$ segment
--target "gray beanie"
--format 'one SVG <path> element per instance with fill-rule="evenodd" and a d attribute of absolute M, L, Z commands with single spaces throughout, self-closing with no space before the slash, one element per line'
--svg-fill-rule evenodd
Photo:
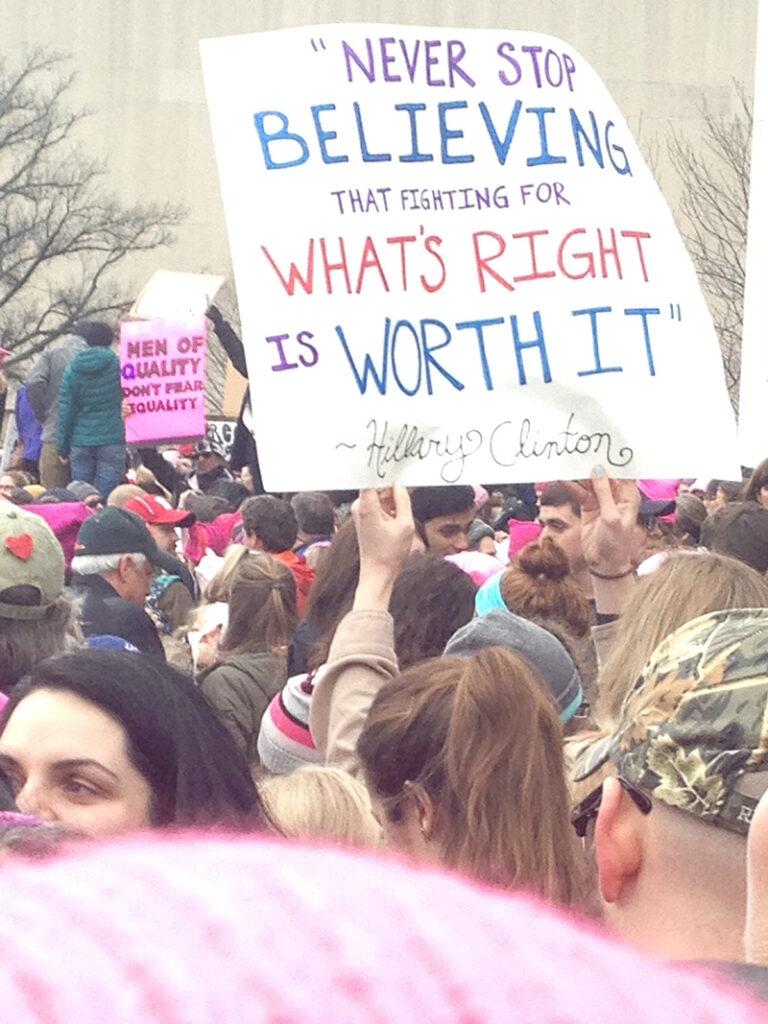
<path fill-rule="evenodd" d="M 69 493 L 73 495 L 77 501 L 81 502 L 93 495 L 100 495 L 99 490 L 93 485 L 81 480 L 76 480 L 69 483 L 66 489 Z"/>
<path fill-rule="evenodd" d="M 558 709 L 561 723 L 565 724 L 571 719 L 583 702 L 582 684 L 576 665 L 559 640 L 551 633 L 532 622 L 506 610 L 496 608 L 471 621 L 457 630 L 445 646 L 444 655 L 470 657 L 483 648 L 499 646 L 522 656 L 537 669 L 549 687 Z"/>
<path fill-rule="evenodd" d="M 495 533 L 492 527 L 480 519 L 474 519 L 471 525 L 468 540 L 468 545 L 470 549 L 474 549 L 479 543 L 482 538 L 489 537 L 495 541 Z"/>

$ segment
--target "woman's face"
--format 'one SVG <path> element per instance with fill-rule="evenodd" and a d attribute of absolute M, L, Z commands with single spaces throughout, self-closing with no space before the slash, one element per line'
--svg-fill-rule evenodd
<path fill-rule="evenodd" d="M 85 835 L 95 836 L 150 826 L 151 789 L 147 781 L 132 763 L 128 755 L 125 730 L 115 719 L 90 702 L 68 691 L 40 688 L 25 696 L 12 713 L 0 738 L 0 766 L 11 783 L 19 810 Z"/>
<path fill-rule="evenodd" d="M 758 501 L 763 507 L 768 508 L 768 484 L 761 487 L 758 493 Z"/>

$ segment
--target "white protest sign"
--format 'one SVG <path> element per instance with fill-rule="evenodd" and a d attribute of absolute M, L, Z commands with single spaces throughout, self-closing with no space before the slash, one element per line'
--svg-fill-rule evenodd
<path fill-rule="evenodd" d="M 713 326 L 674 221 L 619 112 L 596 73 L 573 48 L 550 36 L 510 31 L 345 25 L 290 30 L 201 42 L 203 67 L 235 273 L 262 471 L 269 489 L 349 487 L 384 483 L 398 477 L 411 484 L 542 480 L 583 476 L 597 462 L 617 476 L 735 475 L 735 430 Z"/>
<path fill-rule="evenodd" d="M 768 407 L 768 319 L 764 297 L 765 283 L 768 278 L 768 197 L 765 186 L 768 161 L 768 9 L 763 2 L 759 8 L 755 67 L 754 106 L 750 182 L 748 238 L 741 361 L 739 416 L 739 454 L 744 465 L 754 467 L 768 456 L 768 419 L 765 412 Z"/>
<path fill-rule="evenodd" d="M 207 437 L 217 445 L 222 451 L 227 462 L 229 461 L 234 440 L 234 436 L 237 420 L 224 417 L 207 418 Z"/>
<path fill-rule="evenodd" d="M 155 272 L 142 290 L 130 311 L 132 317 L 165 319 L 166 320 L 182 319 L 202 315 L 210 305 L 216 293 L 226 279 L 222 276 L 197 274 L 163 270 Z"/>

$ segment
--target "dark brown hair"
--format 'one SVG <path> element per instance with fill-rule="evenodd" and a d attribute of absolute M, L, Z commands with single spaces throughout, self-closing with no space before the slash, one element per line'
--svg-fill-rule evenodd
<path fill-rule="evenodd" d="M 455 631 L 472 619 L 477 586 L 468 574 L 452 563 L 437 555 L 413 554 L 406 560 L 395 582 L 389 606 L 394 622 L 394 643 L 399 667 L 401 671 L 420 661 L 441 655 L 448 641 Z"/>
<path fill-rule="evenodd" d="M 371 792 L 385 803 L 385 811 L 393 822 L 401 819 L 409 781 L 421 785 L 437 805 L 436 834 L 443 863 L 491 884 L 528 889 L 561 904 L 570 905 L 583 898 L 581 855 L 570 823 L 562 735 L 555 708 L 535 670 L 517 654 L 494 646 L 480 651 L 471 658 L 448 657 L 429 660 L 404 672 L 380 690 L 373 703 L 357 749 Z"/>
<path fill-rule="evenodd" d="M 338 529 L 326 554 L 319 566 L 307 602 L 304 619 L 316 632 L 320 638 L 310 655 L 308 662 L 310 669 L 316 669 L 326 661 L 333 635 L 340 620 L 351 609 L 359 577 L 360 562 L 358 541 L 354 521 L 350 518 Z"/>
<path fill-rule="evenodd" d="M 239 564 L 231 585 L 228 624 L 219 648 L 219 659 L 247 652 L 266 651 L 276 653 L 286 650 L 298 622 L 296 607 L 296 582 L 289 568 L 269 555 L 250 552 Z"/>
<path fill-rule="evenodd" d="M 529 544 L 519 552 L 516 560 L 504 573 L 501 580 L 501 596 L 510 611 L 525 618 L 542 616 L 562 623 L 578 637 L 585 636 L 589 628 L 589 605 L 581 589 L 569 574 L 569 567 L 566 555 L 549 537 Z"/>
<path fill-rule="evenodd" d="M 761 488 L 768 485 L 768 458 L 762 461 L 752 472 L 748 480 L 744 482 L 741 495 L 743 501 L 759 501 Z"/>

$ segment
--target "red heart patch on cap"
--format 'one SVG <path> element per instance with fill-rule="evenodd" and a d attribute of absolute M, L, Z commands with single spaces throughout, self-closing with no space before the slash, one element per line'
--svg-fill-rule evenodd
<path fill-rule="evenodd" d="M 16 557 L 24 561 L 29 559 L 34 549 L 35 541 L 31 535 L 25 533 L 20 535 L 10 536 L 5 538 L 5 546 Z"/>

